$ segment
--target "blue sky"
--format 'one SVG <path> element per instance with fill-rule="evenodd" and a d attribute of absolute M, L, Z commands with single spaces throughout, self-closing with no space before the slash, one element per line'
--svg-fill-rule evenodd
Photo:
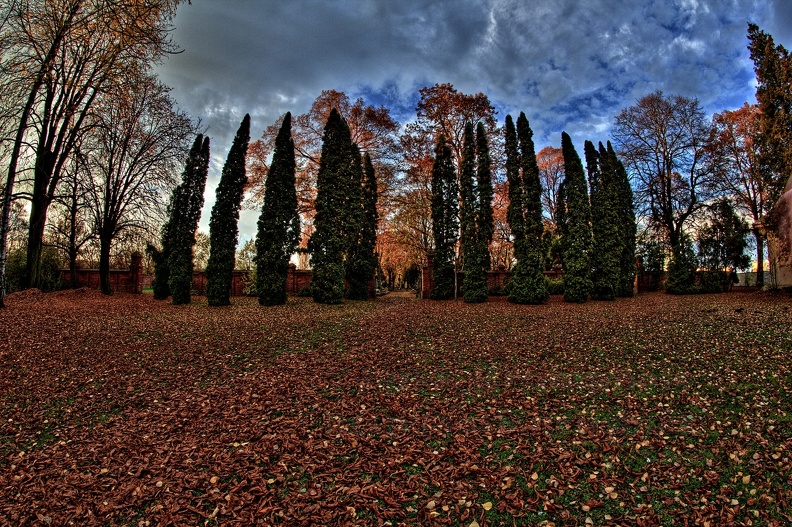
<path fill-rule="evenodd" d="M 245 113 L 251 113 L 253 140 L 283 112 L 304 113 L 323 89 L 335 89 L 387 107 L 402 124 L 414 118 L 419 87 L 448 82 L 464 93 L 484 92 L 495 105 L 501 123 L 507 114 L 524 111 L 532 124 L 538 149 L 547 145 L 559 146 L 561 131 L 567 131 L 580 150 L 584 140 L 607 141 L 615 115 L 644 95 L 656 90 L 698 98 L 708 114 L 754 102 L 754 75 L 747 49 L 747 22 L 755 22 L 788 48 L 792 42 L 792 1 L 788 0 L 432 0 L 195 0 L 179 7 L 173 37 L 184 52 L 167 58 L 157 70 L 181 108 L 201 119 L 212 139 L 213 161 L 200 228 L 206 230 L 217 181 L 233 135 Z M 257 211 L 244 211 L 240 223 L 240 243 L 254 235 Z"/>

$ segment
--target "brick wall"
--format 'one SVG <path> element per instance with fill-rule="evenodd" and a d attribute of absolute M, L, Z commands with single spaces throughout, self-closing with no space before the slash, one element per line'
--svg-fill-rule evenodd
<path fill-rule="evenodd" d="M 130 269 L 111 269 L 109 274 L 111 289 L 115 292 L 142 293 L 143 288 L 142 261 L 142 256 L 138 253 L 132 253 L 131 258 Z M 100 289 L 100 274 L 98 269 L 78 269 L 76 272 L 77 282 L 76 287 L 84 287 L 92 289 Z M 71 274 L 69 269 L 61 269 L 60 274 L 61 284 L 71 284 Z"/>
<path fill-rule="evenodd" d="M 123 292 L 142 293 L 143 289 L 150 289 L 153 276 L 149 274 L 142 275 L 141 260 L 133 255 L 131 268 L 122 270 L 110 270 L 111 287 L 115 292 Z M 298 270 L 295 266 L 291 265 L 288 270 L 286 285 L 286 293 L 295 296 L 311 282 L 312 270 Z M 100 289 L 99 271 L 94 269 L 81 269 L 77 271 L 78 282 L 77 287 L 86 287 L 94 289 Z M 245 295 L 246 283 L 249 278 L 249 271 L 235 270 L 232 276 L 231 296 L 241 296 Z M 207 278 L 204 270 L 193 271 L 193 277 L 192 292 L 197 295 L 205 295 Z M 70 273 L 68 269 L 60 270 L 62 284 L 70 284 Z M 369 291 L 371 299 L 375 297 L 376 284 L 373 278 L 369 283 Z"/>
<path fill-rule="evenodd" d="M 488 290 L 490 293 L 503 290 L 505 286 L 511 278 L 512 272 L 503 268 L 486 272 L 487 276 Z M 422 270 L 422 285 L 421 298 L 428 299 L 430 292 L 434 286 L 433 277 L 433 271 L 431 261 L 429 257 L 429 263 L 424 266 Z M 560 270 L 543 271 L 545 276 L 551 279 L 559 279 L 563 277 L 563 272 Z M 464 277 L 464 272 L 457 272 L 457 295 L 461 297 L 462 293 L 461 289 Z"/>

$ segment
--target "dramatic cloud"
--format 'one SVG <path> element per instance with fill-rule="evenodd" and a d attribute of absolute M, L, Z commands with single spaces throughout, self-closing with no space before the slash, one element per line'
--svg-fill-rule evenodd
<path fill-rule="evenodd" d="M 792 36 L 792 2 L 751 0 L 552 0 L 470 0 L 427 2 L 419 0 L 340 0 L 293 0 L 286 2 L 250 0 L 227 2 L 196 0 L 180 8 L 173 37 L 185 51 L 168 59 L 158 70 L 181 106 L 208 126 L 213 142 L 213 173 L 207 189 L 207 206 L 202 223 L 205 229 L 220 169 L 236 128 L 245 113 L 251 113 L 254 139 L 283 112 L 304 113 L 322 89 L 338 89 L 388 107 L 401 122 L 412 120 L 419 87 L 448 81 L 465 93 L 485 92 L 498 108 L 501 122 L 507 113 L 526 112 L 535 131 L 538 147 L 559 143 L 561 131 L 566 130 L 581 149 L 584 139 L 607 140 L 615 114 L 642 96 L 656 90 L 698 98 L 710 113 L 754 101 L 754 77 L 746 46 L 747 21 L 756 22 L 787 46 Z M 248 212 L 241 223 L 242 239 L 251 237 L 256 219 Z"/>

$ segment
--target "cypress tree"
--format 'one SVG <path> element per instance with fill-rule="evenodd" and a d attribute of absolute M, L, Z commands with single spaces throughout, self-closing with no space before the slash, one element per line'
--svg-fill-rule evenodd
<path fill-rule="evenodd" d="M 480 281 L 481 269 L 479 239 L 477 220 L 477 203 L 475 182 L 476 172 L 476 140 L 472 123 L 468 122 L 464 126 L 462 161 L 460 171 L 459 184 L 461 200 L 460 209 L 460 230 L 462 257 L 462 265 L 464 272 L 462 287 L 464 302 L 481 302 Z M 486 298 L 486 276 L 485 278 L 484 301 Z"/>
<path fill-rule="evenodd" d="M 600 157 L 607 155 L 610 167 L 613 172 L 614 184 L 616 189 L 618 214 L 619 218 L 618 234 L 621 240 L 621 253 L 619 257 L 619 276 L 616 295 L 620 297 L 632 297 L 634 293 L 634 283 L 636 271 L 635 262 L 637 228 L 633 200 L 633 194 L 628 175 L 624 166 L 617 156 L 609 141 L 605 150 L 600 144 Z"/>
<path fill-rule="evenodd" d="M 354 245 L 360 229 L 360 197 L 361 193 L 360 172 L 360 156 L 353 151 L 350 128 L 335 107 L 330 114 L 324 130 L 319 171 L 317 175 L 317 194 L 315 202 L 314 232 L 308 244 L 313 270 L 311 292 L 315 302 L 331 304 L 341 302 L 344 295 L 345 261 Z"/>
<path fill-rule="evenodd" d="M 592 297 L 597 300 L 613 300 L 619 287 L 620 269 L 620 261 L 623 251 L 623 239 L 620 234 L 621 210 L 614 168 L 607 153 L 600 155 L 591 141 L 586 141 L 584 148 L 589 179 L 593 243 L 591 259 L 593 286 Z"/>
<path fill-rule="evenodd" d="M 286 284 L 290 256 L 297 248 L 300 238 L 300 221 L 297 209 L 298 204 L 295 183 L 295 161 L 294 146 L 291 136 L 291 114 L 287 113 L 277 136 L 272 160 L 267 177 L 264 201 L 258 223 L 256 243 L 257 254 L 256 261 L 256 290 L 260 305 L 277 305 L 287 303 Z"/>
<path fill-rule="evenodd" d="M 480 265 L 482 272 L 480 276 L 482 282 L 479 286 L 486 297 L 487 290 L 486 273 L 491 268 L 489 248 L 494 232 L 493 212 L 492 203 L 494 192 L 492 181 L 492 164 L 485 125 L 480 121 L 476 128 L 476 146 L 477 176 L 476 195 L 477 203 L 476 226 L 477 244 L 479 249 Z"/>
<path fill-rule="evenodd" d="M 346 297 L 353 300 L 368 300 L 368 280 L 373 277 L 375 268 L 372 264 L 372 257 L 376 240 L 376 226 L 372 232 L 367 220 L 363 196 L 364 177 L 360 150 L 356 144 L 351 143 L 351 185 L 348 203 L 348 213 L 351 218 L 355 218 L 355 227 L 350 231 L 349 246 L 345 263 L 345 272 L 347 288 Z"/>
<path fill-rule="evenodd" d="M 367 152 L 363 157 L 362 208 L 361 221 L 357 245 L 353 252 L 353 256 L 348 263 L 347 276 L 348 288 L 347 298 L 357 300 L 365 300 L 369 298 L 369 292 L 368 283 L 374 276 L 377 266 L 376 241 L 378 221 L 377 202 L 377 185 L 375 171 L 369 154 Z"/>
<path fill-rule="evenodd" d="M 510 204 L 509 220 L 518 223 L 520 238 L 515 237 L 515 254 L 517 261 L 510 284 L 509 301 L 520 304 L 539 304 L 545 302 L 549 296 L 545 279 L 542 273 L 544 252 L 541 195 L 541 185 L 534 144 L 532 138 L 533 133 L 523 112 L 518 116 L 516 138 L 513 131 L 508 131 L 508 124 L 512 119 L 507 116 L 507 174 L 509 170 L 509 165 L 513 163 L 516 174 L 513 178 L 516 188 L 512 191 L 510 179 L 510 198 L 513 194 L 518 200 L 520 211 L 516 210 L 514 203 Z M 509 147 L 509 141 L 514 143 L 519 142 L 519 153 L 515 146 Z M 509 156 L 516 157 L 516 161 L 508 160 Z"/>
<path fill-rule="evenodd" d="M 227 157 L 217 189 L 215 202 L 210 219 L 210 254 L 206 270 L 207 282 L 206 293 L 208 304 L 212 306 L 230 305 L 230 295 L 238 236 L 238 219 L 244 188 L 247 181 L 245 162 L 250 135 L 250 117 L 246 114 L 241 123 Z"/>
<path fill-rule="evenodd" d="M 436 300 L 453 298 L 455 285 L 455 271 L 453 263 L 454 249 L 458 228 L 458 186 L 453 162 L 451 149 L 445 137 L 440 133 L 435 150 L 435 156 L 432 172 L 432 228 L 435 247 L 433 258 L 433 276 L 434 286 L 430 293 L 430 298 Z"/>
<path fill-rule="evenodd" d="M 508 185 L 508 193 L 510 202 L 507 211 L 507 218 L 513 239 L 514 249 L 514 254 L 518 261 L 522 258 L 523 244 L 525 236 L 523 203 L 523 190 L 521 174 L 521 160 L 518 148 L 518 141 L 516 129 L 511 115 L 506 116 L 505 130 L 506 173 Z"/>
<path fill-rule="evenodd" d="M 209 138 L 204 136 L 200 152 L 192 164 L 191 169 L 192 173 L 181 197 L 182 202 L 178 219 L 174 222 L 168 258 L 168 266 L 170 274 L 168 278 L 168 284 L 171 294 L 171 302 L 176 305 L 190 303 L 190 292 L 192 288 L 193 258 L 192 248 L 195 244 L 195 232 L 198 228 L 198 222 L 201 218 L 201 209 L 203 205 L 203 196 L 206 179 L 209 174 Z"/>
<path fill-rule="evenodd" d="M 581 161 L 568 134 L 562 132 L 562 150 L 565 168 L 565 176 L 563 184 L 566 203 L 562 243 L 564 255 L 564 301 L 581 303 L 586 301 L 592 290 L 590 274 L 591 228 L 591 213 L 586 181 Z"/>
<path fill-rule="evenodd" d="M 180 184 L 173 189 L 168 206 L 168 219 L 163 226 L 161 232 L 161 250 L 149 244 L 147 250 L 151 255 L 154 265 L 154 276 L 152 282 L 153 295 L 155 299 L 162 300 L 170 296 L 170 288 L 168 284 L 170 275 L 170 269 L 168 263 L 171 251 L 171 244 L 176 242 L 175 233 L 178 227 L 177 222 L 183 216 L 187 201 L 190 180 L 194 177 L 196 164 L 200 154 L 203 136 L 199 134 L 196 138 L 186 160 Z"/>

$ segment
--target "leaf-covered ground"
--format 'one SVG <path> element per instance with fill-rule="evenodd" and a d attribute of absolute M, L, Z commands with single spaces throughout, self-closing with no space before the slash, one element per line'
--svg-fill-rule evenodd
<path fill-rule="evenodd" d="M 93 291 L 44 294 L 29 292 L 7 297 L 8 309 L 0 310 L 0 525 L 597 525 L 788 525 L 792 520 L 792 299 L 755 293 L 675 297 L 657 294 L 607 303 L 565 304 L 556 296 L 544 307 L 514 306 L 498 298 L 481 305 L 424 301 L 391 295 L 373 302 L 323 306 L 292 298 L 287 306 L 262 308 L 252 299 L 236 299 L 230 308 L 209 308 L 203 300 L 184 307 L 153 301 L 149 295 L 103 297 Z"/>

